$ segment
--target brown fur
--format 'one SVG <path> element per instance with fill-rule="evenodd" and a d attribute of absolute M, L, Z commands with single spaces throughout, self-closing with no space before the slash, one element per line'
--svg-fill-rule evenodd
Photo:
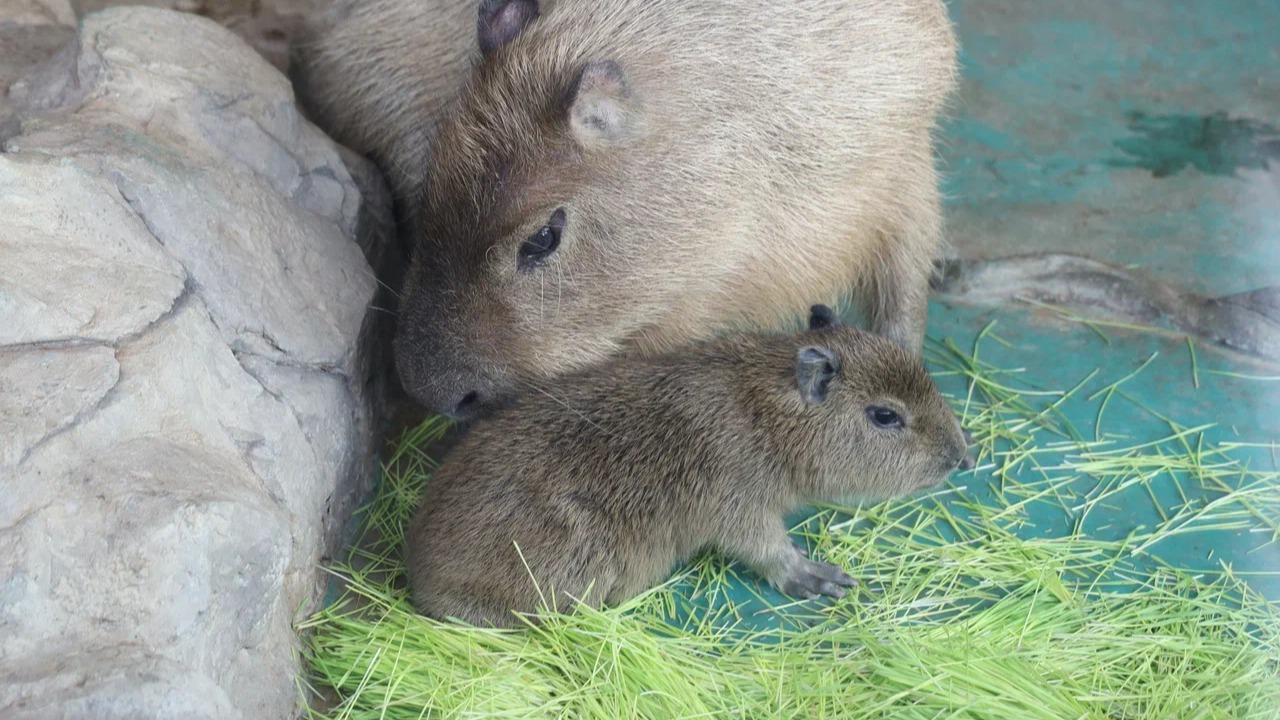
<path fill-rule="evenodd" d="M 542 593 L 559 611 L 569 610 L 576 597 L 593 606 L 618 603 L 661 581 L 677 563 L 708 547 L 742 561 L 786 594 L 839 596 L 851 580 L 835 566 L 809 560 L 788 540 L 783 515 L 811 502 L 897 495 L 939 483 L 957 467 L 970 465 L 958 420 L 918 360 L 885 339 L 851 328 L 838 327 L 786 336 L 741 335 L 701 344 L 664 357 L 624 359 L 552 382 L 543 393 L 528 394 L 473 429 L 450 454 L 431 481 L 408 535 L 407 564 L 415 603 L 426 615 L 508 627 L 518 622 L 512 611 L 535 613 Z M 806 402 L 805 348 L 825 348 L 832 354 L 835 374 L 817 404 Z M 894 407 L 906 421 L 899 431 L 874 426 L 868 406 Z"/>
<path fill-rule="evenodd" d="M 560 0 L 544 3 L 523 30 L 482 54 L 475 37 L 464 43 L 459 3 L 366 0 L 319 45 L 328 75 L 319 100 L 387 164 L 424 170 L 401 177 L 402 193 L 421 200 L 416 255 L 405 290 L 395 354 L 405 388 L 431 408 L 449 413 L 468 392 L 481 400 L 626 352 L 657 353 L 734 328 L 778 328 L 815 298 L 835 299 L 857 289 L 872 329 L 918 353 L 923 337 L 928 277 L 941 240 L 940 208 L 931 141 L 936 119 L 955 82 L 956 41 L 942 0 L 743 0 Z M 561 207 L 568 217 L 559 249 L 535 269 L 518 269 L 518 248 Z M 447 111 L 439 98 L 457 88 L 461 97 Z M 422 166 L 433 133 L 430 163 Z"/>
<path fill-rule="evenodd" d="M 400 202 L 419 194 L 430 140 L 440 119 L 463 87 L 479 54 L 476 44 L 476 0 L 337 0 L 313 24 L 319 29 L 300 41 L 294 77 L 304 106 L 329 133 L 349 147 L 376 160 L 390 181 Z"/>

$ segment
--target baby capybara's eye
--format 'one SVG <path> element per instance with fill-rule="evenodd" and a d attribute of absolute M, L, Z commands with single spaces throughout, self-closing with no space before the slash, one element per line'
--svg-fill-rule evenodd
<path fill-rule="evenodd" d="M 878 427 L 888 429 L 899 429 L 904 427 L 905 423 L 899 414 L 893 410 L 885 407 L 872 406 L 867 409 L 867 414 L 871 421 Z"/>

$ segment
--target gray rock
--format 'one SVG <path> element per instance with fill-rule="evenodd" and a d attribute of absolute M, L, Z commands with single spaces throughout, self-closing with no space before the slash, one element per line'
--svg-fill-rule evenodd
<path fill-rule="evenodd" d="M 35 65 L 45 62 L 71 41 L 75 31 L 76 14 L 69 0 L 0 0 L 0 144 L 20 130 L 20 123 L 9 99 L 10 87 L 13 81 L 23 76 Z"/>
<path fill-rule="evenodd" d="M 0 0 L 0 23 L 9 23 L 26 26 L 61 25 L 73 25 L 76 20 L 75 13 L 69 0 Z"/>
<path fill-rule="evenodd" d="M 113 348 L 97 345 L 56 349 L 35 348 L 28 351 L 0 351 L 0 468 L 10 468 L 18 464 L 30 451 L 51 436 L 71 426 L 98 405 L 119 379 L 119 368 Z"/>
<path fill-rule="evenodd" d="M 183 290 L 187 276 L 181 264 L 154 241 L 149 241 L 145 222 L 113 193 L 94 168 L 49 154 L 0 154 L 0 217 L 7 218 L 0 242 L 0 298 L 0 344 L 12 345 L 81 340 L 112 342 L 141 331 L 170 309 Z"/>
<path fill-rule="evenodd" d="M 127 7 L 87 16 L 75 44 L 14 85 L 21 126 L 0 157 L 0 432 L 0 718 L 276 718 L 297 715 L 297 644 L 292 625 L 300 609 L 316 606 L 323 583 L 317 562 L 336 549 L 345 520 L 373 474 L 372 424 L 386 353 L 370 340 L 382 319 L 371 311 L 378 290 L 369 261 L 395 263 L 386 189 L 366 163 L 341 150 L 298 114 L 288 81 L 233 34 L 202 18 L 159 10 Z"/>

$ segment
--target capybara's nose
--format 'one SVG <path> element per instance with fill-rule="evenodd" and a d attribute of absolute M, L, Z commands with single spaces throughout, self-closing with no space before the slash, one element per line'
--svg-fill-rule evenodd
<path fill-rule="evenodd" d="M 467 420 L 476 416 L 491 398 L 491 394 L 480 386 L 462 382 L 428 382 L 416 386 L 406 387 L 413 399 L 427 410 L 454 420 Z"/>
<path fill-rule="evenodd" d="M 960 459 L 957 464 L 957 469 L 961 471 L 971 470 L 975 467 L 976 463 L 969 449 L 973 442 L 973 437 L 969 430 L 961 428 L 961 432 L 964 444 L 961 450 Z"/>
<path fill-rule="evenodd" d="M 494 380 L 475 371 L 471 363 L 461 360 L 456 353 L 438 354 L 433 347 L 416 347 L 408 343 L 398 343 L 396 347 L 396 368 L 404 390 L 421 406 L 431 412 L 456 420 L 472 419 L 494 397 L 497 386 Z"/>
<path fill-rule="evenodd" d="M 475 389 L 464 392 L 456 401 L 451 401 L 436 411 L 454 420 L 462 420 L 470 418 L 477 413 L 482 404 L 483 394 Z"/>

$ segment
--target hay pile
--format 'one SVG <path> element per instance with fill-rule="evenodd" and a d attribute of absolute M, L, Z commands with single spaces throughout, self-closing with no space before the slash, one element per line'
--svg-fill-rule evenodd
<path fill-rule="evenodd" d="M 367 515 L 367 530 L 377 538 L 333 570 L 346 583 L 343 596 L 304 623 L 313 686 L 337 695 L 337 704 L 316 718 L 525 717 L 628 718 L 922 718 L 1009 719 L 1280 718 L 1280 609 L 1252 589 L 1246 577 L 1207 554 L 1201 568 L 1175 568 L 1158 559 L 1163 542 L 1188 533 L 1225 533 L 1270 550 L 1280 527 L 1280 483 L 1274 444 L 1213 440 L 1210 425 L 1184 427 L 1128 397 L 1124 385 L 1146 367 L 1086 395 L 1095 373 L 1068 391 L 1043 391 L 977 358 L 982 341 L 999 341 L 987 327 L 970 353 L 949 344 L 933 346 L 930 359 L 938 377 L 966 381 L 955 405 L 982 449 L 979 468 L 931 495 L 855 508 L 827 508 L 797 525 L 796 534 L 815 555 L 849 567 L 862 585 L 839 602 L 795 603 L 774 593 L 715 558 L 702 558 L 663 586 L 621 607 L 552 618 L 521 632 L 490 631 L 431 621 L 414 614 L 405 597 L 398 556 L 403 530 L 433 465 L 418 449 L 444 431 L 443 423 L 430 422 L 404 436 Z M 1159 440 L 1128 444 L 1101 431 L 1108 413 L 1121 403 L 1151 414 L 1169 429 Z M 1121 532 L 1107 522 L 1108 514 L 1139 496 L 1150 498 L 1153 522 Z M 1071 405 L 1097 407 L 1093 437 L 1084 437 L 1068 419 Z"/>

